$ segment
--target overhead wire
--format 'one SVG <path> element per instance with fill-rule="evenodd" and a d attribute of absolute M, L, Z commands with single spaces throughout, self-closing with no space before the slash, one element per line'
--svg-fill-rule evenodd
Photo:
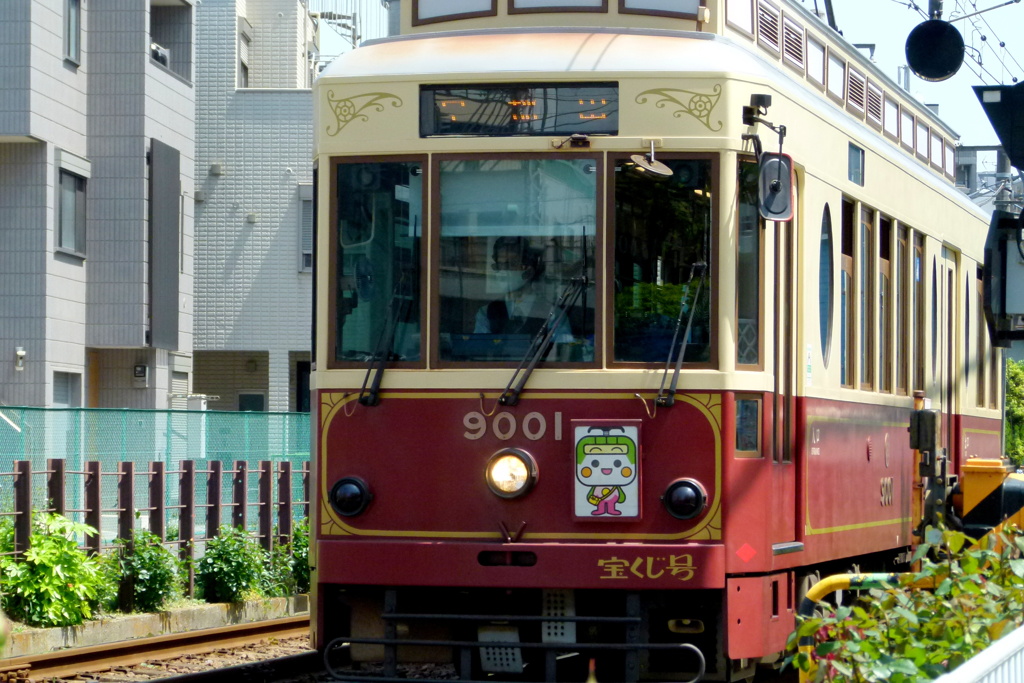
<path fill-rule="evenodd" d="M 975 48 L 981 56 L 983 48 L 988 47 L 994 59 L 999 63 L 1003 73 L 1003 77 L 998 77 L 993 74 L 984 66 L 982 58 L 973 55 L 969 55 L 984 73 L 996 83 L 1004 83 L 1008 77 L 1016 84 L 1018 77 L 1010 75 L 1013 70 L 1006 63 L 1004 55 L 1013 61 L 1019 71 L 1024 71 L 1024 68 L 1006 45 L 1005 41 L 1001 40 L 992 26 L 984 15 L 977 15 L 969 19 L 971 25 L 975 31 L 981 35 L 982 48 Z M 956 21 L 955 14 L 956 10 L 965 15 L 969 13 L 967 8 L 962 0 L 955 0 L 956 9 L 949 20 Z M 1003 54 L 995 49 L 989 39 L 989 35 L 995 40 Z M 974 11 L 978 11 L 977 3 L 969 0 L 970 7 Z M 987 34 L 978 23 L 983 23 L 988 30 Z M 984 78 L 979 75 L 984 83 Z"/>

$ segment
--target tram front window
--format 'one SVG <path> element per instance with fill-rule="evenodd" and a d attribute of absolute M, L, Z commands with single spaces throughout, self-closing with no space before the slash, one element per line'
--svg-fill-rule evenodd
<path fill-rule="evenodd" d="M 336 280 L 336 327 L 335 360 L 362 363 L 378 356 L 401 361 L 420 360 L 420 245 L 422 230 L 422 171 L 419 162 L 396 161 L 371 163 L 339 163 L 336 167 L 335 237 L 337 244 Z"/>
<path fill-rule="evenodd" d="M 614 289 L 614 360 L 620 362 L 664 363 L 669 356 L 678 325 L 677 345 L 685 341 L 684 361 L 689 362 L 710 361 L 711 337 L 710 312 L 712 208 L 711 161 L 658 158 L 673 171 L 671 176 L 661 177 L 639 170 L 630 160 L 620 160 L 615 166 Z"/>
<path fill-rule="evenodd" d="M 520 361 L 562 294 L 581 276 L 593 279 L 598 160 L 575 157 L 567 159 L 509 157 L 442 160 L 439 165 L 440 205 L 440 262 L 439 271 L 440 359 L 444 361 L 497 362 Z M 555 330 L 549 361 L 582 362 L 594 360 L 594 288 L 587 288 Z"/>

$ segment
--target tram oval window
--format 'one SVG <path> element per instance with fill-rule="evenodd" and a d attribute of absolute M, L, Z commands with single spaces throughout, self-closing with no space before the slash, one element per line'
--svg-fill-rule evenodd
<path fill-rule="evenodd" d="M 833 308 L 834 275 L 833 260 L 833 241 L 830 211 L 828 204 L 823 208 L 819 252 L 819 325 L 820 341 L 823 360 L 826 367 L 828 365 L 832 326 Z"/>
<path fill-rule="evenodd" d="M 710 362 L 712 331 L 710 310 L 712 278 L 711 268 L 712 188 L 711 162 L 703 159 L 661 159 L 672 175 L 656 176 L 627 159 L 617 161 L 614 171 L 615 210 L 614 249 L 614 360 L 621 362 L 665 363 L 670 356 L 675 358 L 682 347 L 684 362 Z"/>

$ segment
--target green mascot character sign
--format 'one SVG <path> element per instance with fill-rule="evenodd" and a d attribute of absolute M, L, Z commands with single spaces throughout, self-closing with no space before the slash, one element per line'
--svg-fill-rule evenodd
<path fill-rule="evenodd" d="M 575 514 L 577 518 L 606 519 L 638 518 L 640 514 L 639 487 L 638 427 L 626 424 L 596 425 L 575 425 L 576 461 Z"/>

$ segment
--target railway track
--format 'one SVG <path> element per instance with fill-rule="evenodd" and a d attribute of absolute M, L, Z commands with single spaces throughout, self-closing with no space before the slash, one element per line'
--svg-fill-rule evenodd
<path fill-rule="evenodd" d="M 13 683 L 48 681 L 89 672 L 128 668 L 141 663 L 159 661 L 239 647 L 268 639 L 278 640 L 307 636 L 309 631 L 309 616 L 294 616 L 284 618 L 218 628 L 145 638 L 98 646 L 71 649 L 21 657 L 0 661 L 0 682 Z"/>

